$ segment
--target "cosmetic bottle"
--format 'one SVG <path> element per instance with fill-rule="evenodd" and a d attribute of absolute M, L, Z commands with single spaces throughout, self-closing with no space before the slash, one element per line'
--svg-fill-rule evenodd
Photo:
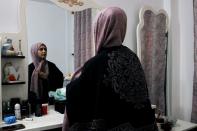
<path fill-rule="evenodd" d="M 15 104 L 14 110 L 15 108 L 15 113 L 16 119 L 20 120 L 21 119 L 21 115 L 20 104 L 16 103 L 18 104 Z"/>

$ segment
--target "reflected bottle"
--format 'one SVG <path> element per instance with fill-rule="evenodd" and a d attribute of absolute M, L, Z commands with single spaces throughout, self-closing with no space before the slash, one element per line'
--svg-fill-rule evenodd
<path fill-rule="evenodd" d="M 16 105 L 14 106 L 16 119 L 20 120 L 21 118 L 21 113 L 20 104 L 16 103 L 18 104 L 14 104 Z"/>
<path fill-rule="evenodd" d="M 37 99 L 36 103 L 35 116 L 39 117 L 42 116 L 42 110 L 41 112 L 42 106 L 42 105 L 39 99 Z"/>
<path fill-rule="evenodd" d="M 8 116 L 13 115 L 13 111 L 11 107 L 10 101 L 7 101 L 7 103 L 6 116 Z"/>
<path fill-rule="evenodd" d="M 29 117 L 29 113 L 30 115 L 29 110 L 29 104 L 27 100 L 23 100 L 21 106 L 21 117 L 24 118 Z"/>

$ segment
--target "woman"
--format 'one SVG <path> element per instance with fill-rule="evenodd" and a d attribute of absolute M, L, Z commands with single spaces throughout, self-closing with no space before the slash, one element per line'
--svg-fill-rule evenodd
<path fill-rule="evenodd" d="M 35 101 L 39 100 L 39 102 L 44 103 L 48 103 L 48 97 L 49 99 L 48 92 L 50 91 L 54 91 L 58 88 L 62 88 L 63 84 L 63 73 L 57 68 L 55 64 L 51 62 L 46 60 L 47 52 L 47 48 L 45 44 L 40 42 L 33 45 L 32 45 L 31 49 L 31 53 L 33 62 L 29 65 L 28 69 L 29 75 L 28 88 L 29 86 L 29 100 L 31 104 L 35 104 Z"/>
<path fill-rule="evenodd" d="M 71 83 L 67 85 L 66 102 L 66 112 L 65 114 L 68 118 L 70 129 L 72 131 L 80 131 L 98 128 L 101 130 L 136 131 L 156 131 L 157 129 L 155 122 L 154 112 L 151 108 L 144 72 L 137 56 L 128 48 L 122 45 L 125 36 L 127 24 L 127 18 L 125 12 L 121 9 L 117 7 L 110 7 L 101 11 L 94 26 L 94 32 L 96 55 L 85 63 L 81 70 L 81 73 L 79 77 L 74 79 Z"/>

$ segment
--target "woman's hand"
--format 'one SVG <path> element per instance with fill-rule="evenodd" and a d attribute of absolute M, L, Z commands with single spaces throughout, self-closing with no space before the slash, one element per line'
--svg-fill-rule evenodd
<path fill-rule="evenodd" d="M 42 72 L 39 72 L 39 77 L 44 78 L 42 79 L 47 79 L 48 74 L 47 76 L 46 73 Z"/>

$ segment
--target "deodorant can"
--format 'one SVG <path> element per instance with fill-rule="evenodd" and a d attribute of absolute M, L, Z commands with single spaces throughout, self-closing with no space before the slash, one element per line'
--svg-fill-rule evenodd
<path fill-rule="evenodd" d="M 18 104 L 15 104 L 15 113 L 16 119 L 20 120 L 21 119 L 21 115 L 20 104 L 16 103 Z"/>

